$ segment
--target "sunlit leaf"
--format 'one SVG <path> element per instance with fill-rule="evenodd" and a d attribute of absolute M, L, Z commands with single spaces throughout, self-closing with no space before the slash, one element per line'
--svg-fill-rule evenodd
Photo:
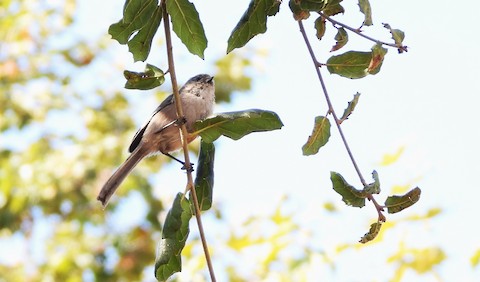
<path fill-rule="evenodd" d="M 330 57 L 327 61 L 327 68 L 330 73 L 353 79 L 365 77 L 368 73 L 368 68 L 370 64 L 372 57 L 372 52 L 367 52 L 349 51 L 345 53 L 340 55 Z"/>
<path fill-rule="evenodd" d="M 212 202 L 213 196 L 214 174 L 214 166 L 215 148 L 213 143 L 207 143 L 202 140 L 200 147 L 200 151 L 198 159 L 198 164 L 196 168 L 195 188 L 197 197 L 199 204 L 200 210 L 203 211 L 210 209 Z M 192 200 L 190 194 L 190 200 Z"/>
<path fill-rule="evenodd" d="M 127 43 L 129 50 L 133 55 L 134 61 L 145 61 L 150 53 L 152 41 L 157 30 L 160 24 L 162 17 L 162 11 L 161 6 L 157 6 L 157 7 L 152 17 L 145 26 L 143 26 L 137 34 Z"/>
<path fill-rule="evenodd" d="M 228 40 L 227 53 L 229 53 L 236 48 L 244 47 L 248 41 L 258 34 L 265 33 L 267 29 L 267 16 L 274 16 L 278 12 L 281 1 L 275 0 L 251 0 L 248 8 L 232 32 Z"/>
<path fill-rule="evenodd" d="M 130 89 L 135 89 L 146 90 L 154 88 L 160 86 L 165 81 L 164 72 L 160 69 L 155 66 L 147 64 L 144 72 L 136 72 L 125 70 L 124 75 L 127 80 L 126 85 L 125 83 L 125 88 Z"/>
<path fill-rule="evenodd" d="M 347 108 L 345 109 L 343 114 L 341 118 L 340 119 L 340 123 L 341 123 L 347 119 L 351 115 L 355 108 L 359 100 L 360 95 L 361 94 L 357 92 L 354 96 L 353 100 L 349 102 Z"/>
<path fill-rule="evenodd" d="M 377 44 L 372 47 L 372 58 L 367 71 L 368 73 L 373 75 L 378 73 L 383 63 L 384 58 L 388 50 L 385 48 L 383 48 L 381 44 Z"/>
<path fill-rule="evenodd" d="M 363 244 L 364 244 L 371 241 L 376 238 L 376 237 L 379 233 L 381 229 L 382 223 L 380 222 L 376 222 L 372 224 L 371 225 L 369 231 L 358 241 Z"/>
<path fill-rule="evenodd" d="M 192 213 L 189 202 L 182 193 L 178 193 L 166 217 L 162 232 L 162 238 L 158 245 L 157 252 L 157 256 L 155 262 L 155 277 L 159 280 L 165 280 L 175 273 L 181 271 L 181 252 L 184 246 L 189 233 L 189 221 L 192 217 Z"/>
<path fill-rule="evenodd" d="M 316 19 L 314 24 L 316 31 L 316 35 L 319 40 L 321 40 L 325 33 L 326 29 L 326 20 L 322 17 L 321 16 Z"/>
<path fill-rule="evenodd" d="M 253 132 L 258 132 L 269 131 L 279 129 L 284 125 L 276 113 L 269 111 L 254 109 L 242 111 L 221 113 L 215 116 L 196 122 L 194 125 L 196 131 L 202 138 L 206 142 L 212 142 L 219 138 L 221 135 L 237 140 Z"/>
<path fill-rule="evenodd" d="M 358 4 L 360 8 L 360 10 L 364 15 L 365 18 L 364 19 L 363 25 L 368 26 L 369 26 L 373 25 L 372 18 L 372 14 L 371 7 L 369 1 L 370 0 L 359 0 L 359 2 Z"/>
<path fill-rule="evenodd" d="M 340 49 L 344 46 L 345 46 L 348 41 L 348 35 L 345 29 L 342 27 L 343 28 L 338 28 L 337 33 L 335 37 L 336 43 L 331 49 L 330 52 L 332 52 Z"/>
<path fill-rule="evenodd" d="M 157 0 L 131 0 L 126 3 L 124 11 L 123 18 L 118 22 L 110 26 L 108 32 L 111 36 L 121 44 L 126 44 L 132 34 L 137 31 L 151 21 L 152 16 L 154 13 L 158 4 Z"/>
<path fill-rule="evenodd" d="M 396 213 L 401 211 L 411 206 L 417 202 L 420 198 L 421 192 L 420 188 L 416 187 L 407 193 L 401 196 L 390 196 L 386 199 L 385 203 L 385 207 L 387 207 L 388 211 L 388 213 Z"/>
<path fill-rule="evenodd" d="M 302 148 L 303 154 L 307 156 L 312 155 L 318 153 L 319 149 L 327 143 L 330 136 L 330 126 L 331 128 L 330 122 L 327 117 L 320 116 L 315 117 L 315 122 L 313 130 L 306 143 Z"/>
<path fill-rule="evenodd" d="M 340 174 L 335 172 L 331 172 L 331 180 L 333 185 L 333 189 L 342 196 L 342 201 L 344 201 L 347 205 L 355 207 L 361 207 L 365 206 L 365 199 L 368 195 L 364 191 L 358 190 L 352 186 L 348 184 L 345 180 Z"/>
<path fill-rule="evenodd" d="M 196 55 L 203 59 L 204 57 L 204 51 L 207 46 L 207 40 L 203 26 L 198 13 L 194 5 L 187 0 L 168 0 L 166 4 L 167 11 L 171 18 L 173 29 L 182 42 L 192 54 Z"/>

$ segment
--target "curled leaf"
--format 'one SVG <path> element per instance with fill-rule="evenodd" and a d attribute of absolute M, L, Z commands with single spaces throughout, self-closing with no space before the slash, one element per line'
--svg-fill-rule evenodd
<path fill-rule="evenodd" d="M 341 123 L 347 119 L 351 115 L 355 108 L 359 100 L 360 95 L 361 94 L 357 92 L 354 96 L 353 100 L 349 102 L 347 108 L 345 109 L 343 114 L 341 118 L 340 119 L 340 123 Z"/>
<path fill-rule="evenodd" d="M 166 217 L 165 223 L 162 230 L 162 238 L 157 247 L 157 254 L 155 262 L 155 275 L 158 280 L 166 280 L 175 273 L 181 271 L 181 252 L 183 249 L 189 233 L 189 221 L 192 217 L 192 213 L 189 202 L 182 193 L 178 193 Z"/>
<path fill-rule="evenodd" d="M 344 178 L 340 174 L 335 172 L 331 172 L 331 180 L 333 185 L 333 189 L 342 196 L 342 201 L 344 201 L 347 205 L 360 208 L 365 206 L 365 198 L 369 195 L 365 192 L 357 189 L 347 183 Z"/>
<path fill-rule="evenodd" d="M 399 212 L 411 206 L 417 202 L 420 198 L 421 192 L 420 188 L 416 187 L 405 194 L 401 196 L 393 195 L 395 196 L 390 196 L 386 199 L 385 203 L 385 207 L 388 209 L 388 213 L 392 213 L 391 214 Z"/>
<path fill-rule="evenodd" d="M 377 235 L 379 234 L 382 224 L 381 222 L 376 222 L 372 224 L 371 225 L 369 231 L 358 241 L 363 244 L 364 244 L 371 241 L 376 238 Z"/>
<path fill-rule="evenodd" d="M 202 140 L 200 146 L 200 150 L 196 172 L 195 184 L 195 188 L 198 201 L 201 211 L 205 211 L 211 208 L 213 196 L 214 174 L 214 167 L 215 147 L 213 143 L 207 143 Z"/>
<path fill-rule="evenodd" d="M 360 10 L 364 15 L 364 20 L 363 25 L 368 26 L 369 26 L 373 25 L 372 16 L 371 6 L 370 5 L 369 0 L 359 0 L 359 2 L 358 4 L 360 8 Z"/>
<path fill-rule="evenodd" d="M 336 43 L 331 49 L 330 52 L 332 52 L 338 50 L 344 46 L 345 46 L 348 41 L 348 35 L 345 29 L 342 27 L 343 28 L 338 28 L 338 29 L 337 33 L 335 37 Z"/>
<path fill-rule="evenodd" d="M 136 72 L 125 70 L 124 72 L 124 76 L 127 80 L 126 85 L 125 83 L 125 88 L 130 89 L 148 90 L 159 86 L 164 83 L 165 79 L 163 71 L 157 67 L 153 65 L 147 64 L 144 72 Z"/>

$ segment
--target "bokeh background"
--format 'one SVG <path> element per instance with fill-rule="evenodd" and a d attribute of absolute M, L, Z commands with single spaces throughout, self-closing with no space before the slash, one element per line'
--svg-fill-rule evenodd
<path fill-rule="evenodd" d="M 402 54 L 390 49 L 380 73 L 360 80 L 350 80 L 323 72 L 335 108 L 341 113 L 356 92 L 362 93 L 358 107 L 343 127 L 362 172 L 367 178 L 375 168 L 379 174 L 383 192 L 378 198 L 381 202 L 390 194 L 401 194 L 418 185 L 422 190 L 421 201 L 399 214 L 389 215 L 378 239 L 366 245 L 356 243 L 377 216 L 371 205 L 358 209 L 345 206 L 330 186 L 330 171 L 340 172 L 352 185 L 361 185 L 334 128 L 329 143 L 315 156 L 304 157 L 300 150 L 311 132 L 315 115 L 325 115 L 327 108 L 304 43 L 286 2 L 282 4 L 279 15 L 269 18 L 267 33 L 256 37 L 246 47 L 225 56 L 227 38 L 250 1 L 195 1 L 209 41 L 204 60 L 191 56 L 177 39 L 174 44 L 178 77 L 181 82 L 198 73 L 209 73 L 216 76 L 219 97 L 216 112 L 257 108 L 276 111 L 285 125 L 278 131 L 250 135 L 238 141 L 223 139 L 216 141 L 214 208 L 204 214 L 205 227 L 219 281 L 479 281 L 480 231 L 478 220 L 480 138 L 477 109 L 480 102 L 478 37 L 480 3 L 471 0 L 454 5 L 446 1 L 372 1 L 374 27 L 364 29 L 364 33 L 388 42 L 390 35 L 380 24 L 385 22 L 404 31 L 409 52 Z M 168 83 L 152 91 L 124 90 L 123 69 L 143 71 L 144 63 L 134 63 L 130 52 L 107 35 L 108 26 L 121 18 L 123 1 L 68 0 L 64 1 L 3 0 L 0 8 L 0 281 L 155 281 L 153 270 L 156 244 L 166 212 L 177 192 L 185 190 L 186 177 L 177 165 L 162 157 L 151 158 L 141 164 L 123 185 L 105 211 L 94 198 L 107 177 L 127 156 L 127 147 L 135 131 L 171 89 Z M 209 278 L 193 219 L 190 236 L 183 254 L 183 271 L 172 279 L 178 281 L 203 281 Z M 316 41 L 312 18 L 305 23 L 319 60 L 326 62 L 336 31 L 329 25 L 323 41 Z M 161 30 L 157 34 L 148 62 L 166 70 L 165 48 Z M 346 13 L 336 19 L 354 26 L 360 26 L 362 17 L 355 2 L 345 1 Z M 369 50 L 372 44 L 350 33 L 349 44 L 342 50 Z M 192 158 L 198 145 L 192 144 Z"/>

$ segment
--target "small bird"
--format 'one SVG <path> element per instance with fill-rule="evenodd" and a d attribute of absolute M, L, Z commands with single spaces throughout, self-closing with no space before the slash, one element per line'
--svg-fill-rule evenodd
<path fill-rule="evenodd" d="M 129 148 L 130 155 L 124 162 L 107 181 L 102 188 L 97 197 L 105 208 L 108 203 L 109 199 L 127 176 L 142 159 L 150 155 L 161 153 L 170 157 L 182 163 L 181 161 L 173 157 L 170 153 L 182 148 L 181 138 L 178 125 L 185 121 L 188 134 L 194 132 L 193 125 L 197 120 L 201 120 L 212 114 L 215 98 L 215 88 L 212 76 L 205 74 L 199 74 L 189 79 L 179 91 L 182 106 L 184 114 L 184 118 L 178 119 L 173 94 L 169 95 L 156 109 L 153 113 L 151 117 L 136 133 Z M 186 141 L 190 144 L 197 136 L 193 134 L 189 134 Z"/>

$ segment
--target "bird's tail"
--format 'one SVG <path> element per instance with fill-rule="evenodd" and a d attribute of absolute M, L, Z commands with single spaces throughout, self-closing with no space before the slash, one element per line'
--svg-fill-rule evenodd
<path fill-rule="evenodd" d="M 105 208 L 110 198 L 115 192 L 116 190 L 126 177 L 141 160 L 148 155 L 148 151 L 142 146 L 138 146 L 124 162 L 107 181 L 102 188 L 97 197 L 97 198 L 102 204 Z"/>

